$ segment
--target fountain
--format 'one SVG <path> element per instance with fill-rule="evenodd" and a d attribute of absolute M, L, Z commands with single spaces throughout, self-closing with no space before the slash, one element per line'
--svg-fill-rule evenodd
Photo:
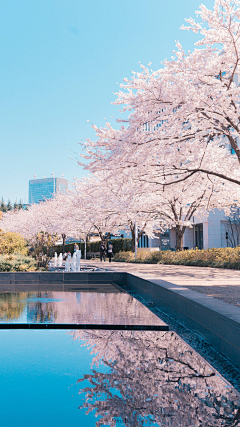
<path fill-rule="evenodd" d="M 70 272 L 71 262 L 71 254 L 69 253 L 67 257 L 67 259 L 65 265 L 65 270 L 66 272 Z"/>
<path fill-rule="evenodd" d="M 62 267 L 63 257 L 62 259 L 62 254 L 61 252 L 58 258 L 58 266 L 61 267 Z"/>
<path fill-rule="evenodd" d="M 79 272 L 80 272 L 81 269 L 80 264 L 81 254 L 81 250 L 77 250 L 76 253 L 76 271 Z"/>
<path fill-rule="evenodd" d="M 74 252 L 72 259 L 71 266 L 71 270 L 72 272 L 76 272 L 76 252 Z"/>
<path fill-rule="evenodd" d="M 57 267 L 57 261 L 58 255 L 57 257 L 57 252 L 55 252 L 54 259 L 54 267 Z"/>

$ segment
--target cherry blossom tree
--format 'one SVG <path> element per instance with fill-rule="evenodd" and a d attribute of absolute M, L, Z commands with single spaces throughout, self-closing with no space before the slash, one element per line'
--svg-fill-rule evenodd
<path fill-rule="evenodd" d="M 133 185 L 132 179 L 130 174 L 124 173 L 119 174 L 117 178 L 112 174 L 99 172 L 83 180 L 75 180 L 71 193 L 72 212 L 78 222 L 83 223 L 92 232 L 97 232 L 103 242 L 107 242 L 111 233 L 117 235 L 122 230 L 130 232 L 132 237 L 132 250 L 135 251 L 135 225 L 136 221 L 139 231 L 137 241 L 138 242 L 144 232 L 150 236 L 154 236 L 154 228 L 157 223 L 158 227 L 163 226 L 163 221 L 157 218 L 155 212 L 146 211 L 146 203 L 148 203 L 148 194 L 142 192 L 142 190 Z"/>
<path fill-rule="evenodd" d="M 87 154 L 82 156 L 88 160 L 86 168 L 92 172 L 102 169 L 119 174 L 126 169 L 133 170 L 138 181 L 147 171 L 148 179 L 154 175 L 154 181 L 164 188 L 173 184 L 177 184 L 194 177 L 199 180 L 202 174 L 213 179 L 220 179 L 220 186 L 224 192 L 223 183 L 231 183 L 228 187 L 229 195 L 239 193 L 240 175 L 240 149 L 238 145 L 240 128 L 239 124 L 240 114 L 239 91 L 240 13 L 240 2 L 236 0 L 216 0 L 213 11 L 201 5 L 196 14 L 201 18 L 202 24 L 190 19 L 186 20 L 189 25 L 181 28 L 185 30 L 191 30 L 202 35 L 193 52 L 185 53 L 178 41 L 177 48 L 171 61 L 165 60 L 161 69 L 153 71 L 148 67 L 141 66 L 141 72 L 133 73 L 132 79 L 125 79 L 117 96 L 116 105 L 122 106 L 122 110 L 129 113 L 128 119 L 116 120 L 121 123 L 120 129 L 114 129 L 108 122 L 105 128 L 95 128 L 97 136 L 97 141 L 87 140 L 84 146 Z M 232 197 L 233 203 L 238 201 L 240 195 Z M 175 189 L 177 198 L 179 186 Z"/>
<path fill-rule="evenodd" d="M 37 251 L 37 247 L 43 257 L 43 246 L 51 248 L 59 237 L 64 235 L 73 236 L 77 235 L 82 239 L 84 234 L 98 234 L 102 241 L 106 243 L 111 234 L 117 235 L 121 229 L 131 232 L 133 241 L 132 250 L 135 251 L 135 227 L 136 221 L 139 230 L 137 242 L 144 232 L 150 237 L 154 237 L 156 233 L 169 228 L 176 228 L 176 248 L 181 251 L 183 247 L 183 237 L 186 227 L 191 226 L 192 216 L 203 214 L 210 208 L 230 208 L 239 196 L 228 189 L 228 185 L 221 183 L 218 178 L 210 178 L 202 174 L 194 175 L 185 182 L 178 183 L 173 186 L 163 186 L 159 183 L 157 172 L 153 169 L 139 168 L 132 170 L 122 171 L 117 178 L 110 172 L 106 173 L 97 172 L 90 177 L 81 180 L 75 179 L 71 189 L 66 193 L 58 195 L 53 199 L 31 206 L 28 210 L 5 213 L 2 223 L 6 230 L 20 232 Z"/>
<path fill-rule="evenodd" d="M 32 205 L 26 210 L 20 210 L 10 211 L 4 215 L 1 224 L 3 229 L 9 231 L 17 232 L 23 236 L 27 241 L 32 250 L 33 255 L 36 257 L 40 266 L 46 267 L 52 255 L 52 250 L 55 245 L 62 228 L 62 223 L 59 219 L 59 215 L 57 213 L 55 200 L 50 200 Z"/>

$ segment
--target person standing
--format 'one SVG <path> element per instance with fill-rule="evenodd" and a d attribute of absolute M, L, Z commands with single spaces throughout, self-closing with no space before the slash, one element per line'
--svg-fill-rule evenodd
<path fill-rule="evenodd" d="M 110 263 L 113 256 L 113 247 L 112 242 L 109 242 L 108 245 L 107 253 L 108 255 L 109 261 Z"/>
<path fill-rule="evenodd" d="M 74 246 L 74 251 L 75 253 L 78 249 L 79 251 L 79 247 L 77 243 L 75 243 Z"/>
<path fill-rule="evenodd" d="M 106 248 L 104 243 L 102 242 L 99 248 L 100 254 L 100 259 L 101 263 L 103 258 L 104 262 L 105 262 L 105 256 Z"/>

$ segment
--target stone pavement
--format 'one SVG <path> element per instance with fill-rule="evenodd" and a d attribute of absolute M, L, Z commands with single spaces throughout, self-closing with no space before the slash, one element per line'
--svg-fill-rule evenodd
<path fill-rule="evenodd" d="M 125 271 L 127 272 L 149 280 L 154 279 L 161 279 L 179 286 L 183 286 L 192 290 L 196 291 L 234 305 L 240 307 L 240 271 L 214 268 L 169 265 L 153 264 L 141 264 L 113 262 L 110 264 L 107 259 L 105 263 L 98 260 L 82 260 L 82 265 L 90 265 L 108 269 L 115 271 Z"/>

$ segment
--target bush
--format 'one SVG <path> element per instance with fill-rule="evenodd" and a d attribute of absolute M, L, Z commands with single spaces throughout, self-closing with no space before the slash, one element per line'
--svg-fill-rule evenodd
<path fill-rule="evenodd" d="M 28 251 L 27 246 L 27 244 L 25 240 L 20 234 L 12 232 L 3 232 L 0 228 L 0 254 L 3 254 L 10 255 L 14 253 L 18 253 L 23 255 L 27 255 Z"/>
<path fill-rule="evenodd" d="M 240 269 L 240 246 L 233 248 L 215 248 L 203 250 L 195 249 L 196 250 L 176 251 L 178 252 L 166 251 L 142 252 L 138 253 L 136 261 L 135 258 L 135 254 L 129 251 L 120 253 L 115 256 L 114 260 L 118 262 L 128 262 L 160 264 L 197 266 L 206 267 L 212 267 L 234 269 Z"/>
<path fill-rule="evenodd" d="M 51 234 L 47 232 L 42 231 L 38 233 L 37 233 L 31 242 L 32 244 L 30 251 L 31 255 L 36 259 L 39 267 L 44 267 L 42 268 L 47 269 L 50 260 L 53 255 L 55 245 L 57 238 L 57 234 Z"/>
<path fill-rule="evenodd" d="M 113 245 L 113 250 L 114 254 L 118 253 L 121 251 L 128 251 L 131 249 L 132 243 L 132 239 L 125 238 L 121 238 L 119 239 L 112 239 L 111 241 Z M 99 240 L 100 241 L 88 242 L 87 243 L 87 252 L 99 252 L 99 248 L 101 241 Z M 70 243 L 65 245 L 65 251 L 67 252 L 71 252 L 72 255 L 74 251 L 74 243 Z M 59 254 L 63 251 L 63 247 L 64 246 L 60 245 L 55 247 L 55 251 Z M 84 242 L 81 242 L 77 243 L 82 253 L 83 256 L 84 252 Z"/>
<path fill-rule="evenodd" d="M 16 254 L 13 254 L 9 255 L 0 255 L 0 272 L 5 272 L 10 271 L 8 272 L 23 271 L 36 271 L 37 269 L 37 262 L 32 257 Z"/>

